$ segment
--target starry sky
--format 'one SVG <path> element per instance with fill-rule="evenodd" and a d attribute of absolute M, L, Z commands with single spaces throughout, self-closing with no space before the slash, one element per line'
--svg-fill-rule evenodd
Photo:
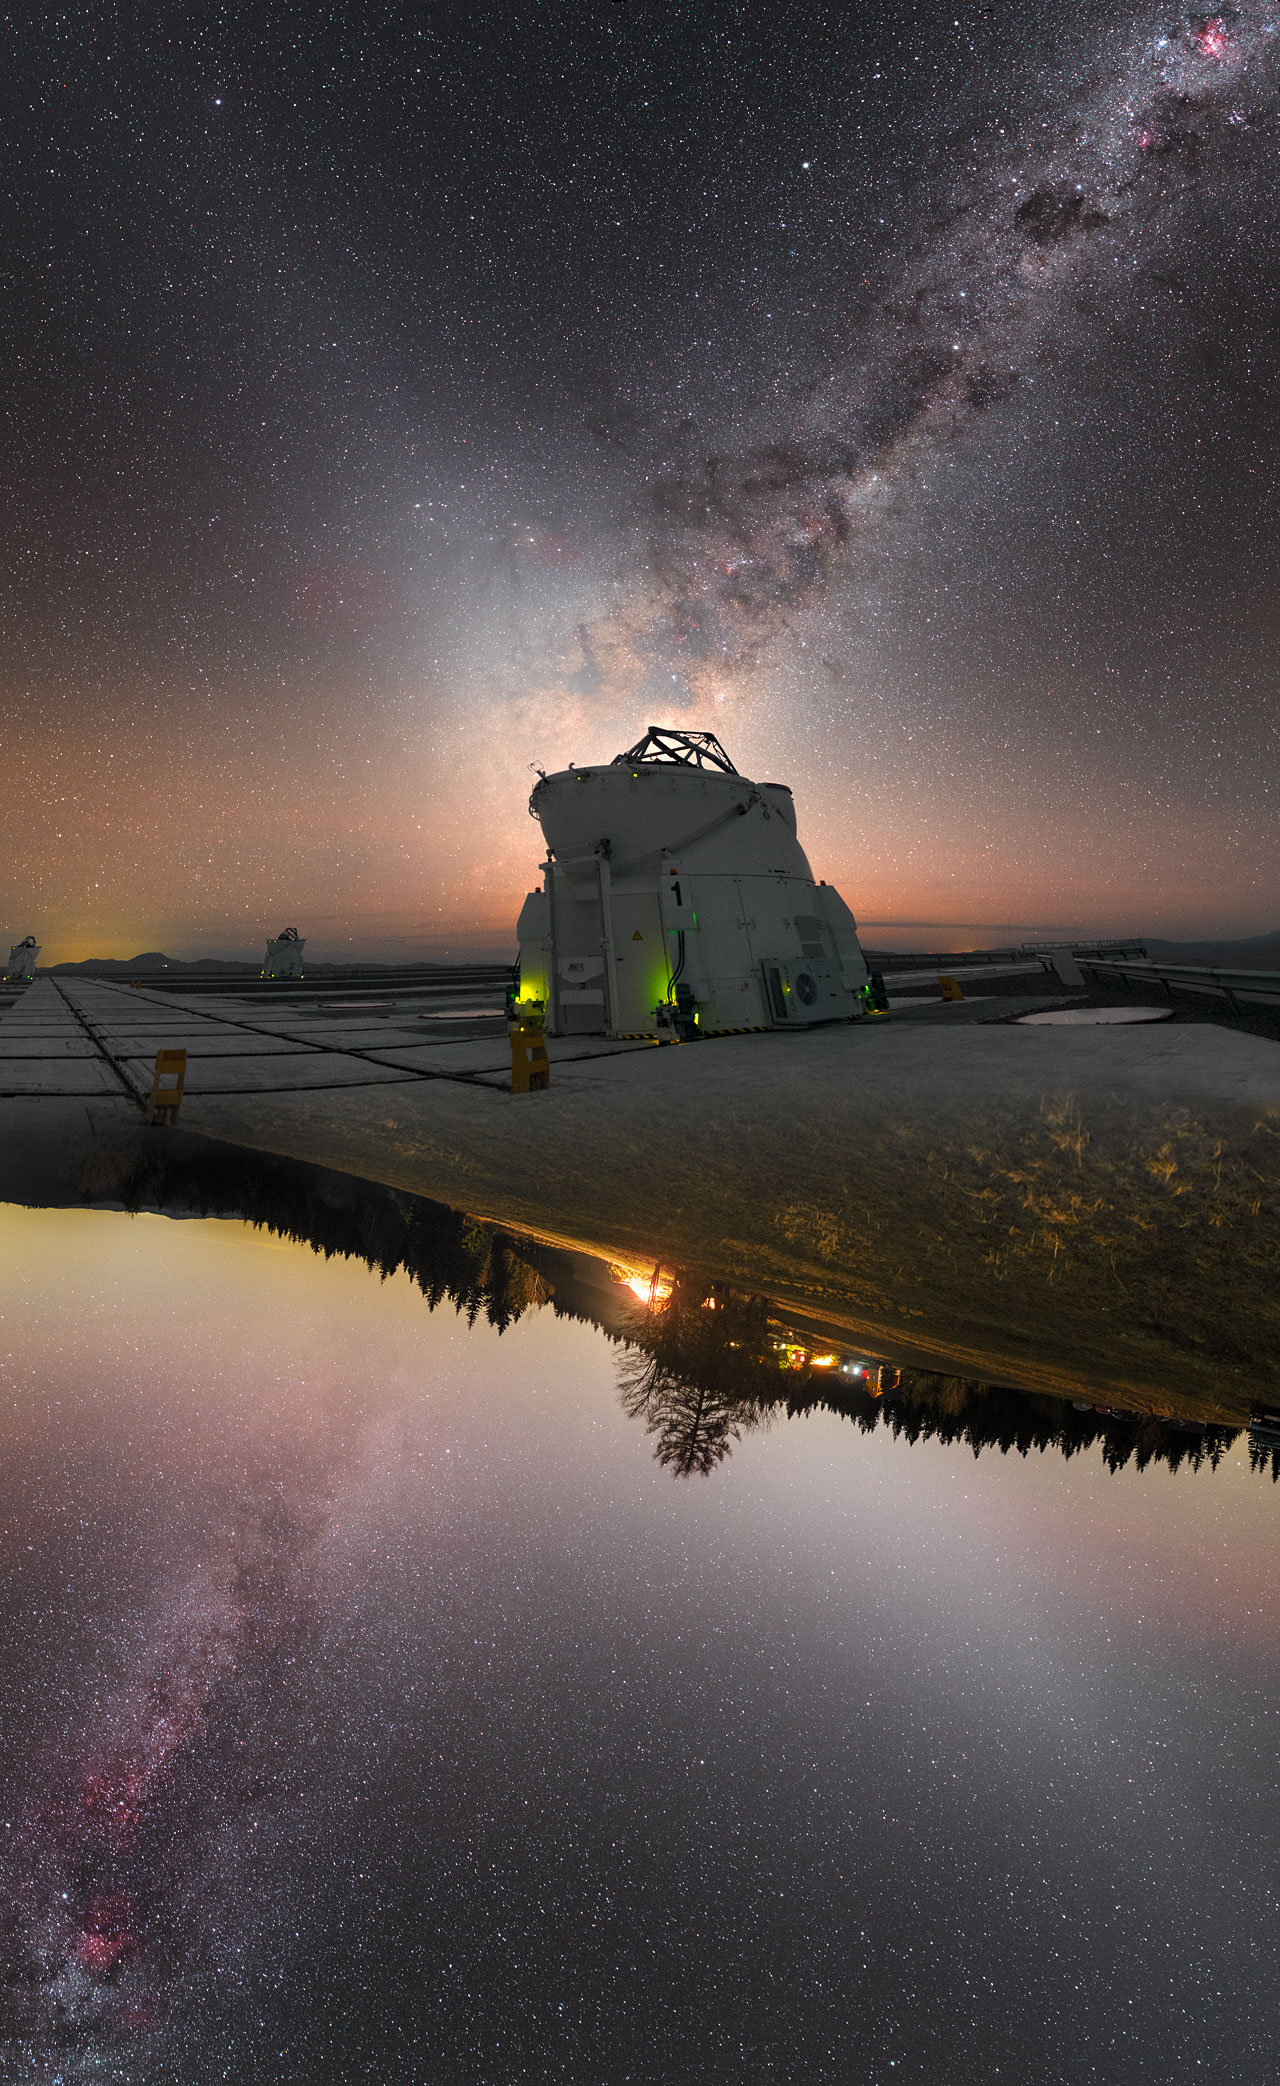
<path fill-rule="evenodd" d="M 262 934 L 296 920 L 316 956 L 387 957 L 506 947 L 541 851 L 525 809 L 532 766 L 610 758 L 652 721 L 717 729 L 743 772 L 793 785 L 808 853 L 881 945 L 1059 929 L 1220 936 L 1273 929 L 1279 849 L 1274 702 L 1280 313 L 1280 12 L 1255 0 L 1212 16 L 1151 7 L 741 5 L 728 0 L 310 7 L 69 7 L 0 23 L 5 119 L 0 147 L 0 718 L 5 756 L 0 931 L 38 933 L 48 956 L 257 954 Z"/>
<path fill-rule="evenodd" d="M 981 1455 L 816 1415 L 744 1437 L 711 1478 L 673 1481 L 617 1398 L 616 1353 L 593 1327 L 537 1311 L 505 1332 L 429 1307 L 411 1282 L 220 1220 L 0 1208 L 0 1516 L 7 1590 L 0 1612 L 0 2055 L 12 2086 L 152 2086 L 227 2078 L 237 2085 L 503 2079 L 830 2082 L 1165 2086 L 1211 2058 L 1218 2079 L 1265 2077 L 1274 2043 L 1274 1725 L 1277 1680 L 1275 1494 L 1232 1448 L 1217 1471 L 1105 1471 L 1099 1455 Z"/>

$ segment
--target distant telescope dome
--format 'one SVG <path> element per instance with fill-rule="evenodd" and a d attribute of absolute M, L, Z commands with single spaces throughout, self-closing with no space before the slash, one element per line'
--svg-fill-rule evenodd
<path fill-rule="evenodd" d="M 265 964 L 260 975 L 264 979 L 301 979 L 303 975 L 303 953 L 305 941 L 296 927 L 287 927 L 274 939 L 268 939 Z"/>
<path fill-rule="evenodd" d="M 8 964 L 0 974 L 0 982 L 11 983 L 30 983 L 34 978 L 37 961 L 42 949 L 33 935 L 28 935 L 11 947 Z"/>

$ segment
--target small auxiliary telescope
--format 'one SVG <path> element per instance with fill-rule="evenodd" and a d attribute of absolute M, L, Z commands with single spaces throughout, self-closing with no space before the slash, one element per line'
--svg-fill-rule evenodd
<path fill-rule="evenodd" d="M 265 980 L 301 979 L 303 975 L 303 952 L 306 943 L 294 926 L 283 930 L 278 937 L 268 940 L 264 967 L 260 975 Z"/>
<path fill-rule="evenodd" d="M 11 948 L 7 965 L 0 979 L 2 983 L 29 985 L 33 980 L 41 948 L 31 934 Z"/>
<path fill-rule="evenodd" d="M 782 783 L 755 783 L 740 775 L 714 734 L 651 726 L 641 742 L 606 765 L 569 768 L 540 778 L 528 803 L 548 843 L 541 889 L 527 895 L 518 923 L 520 984 L 512 997 L 512 1012 L 523 1018 L 541 1014 L 551 1035 L 692 1037 L 754 1028 L 788 1028 L 865 1015 L 868 975 L 852 913 L 833 886 L 816 882 L 797 837 L 793 793 Z"/>

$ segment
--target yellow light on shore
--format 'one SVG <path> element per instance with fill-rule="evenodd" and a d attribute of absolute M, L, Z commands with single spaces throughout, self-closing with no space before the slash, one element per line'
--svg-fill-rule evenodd
<path fill-rule="evenodd" d="M 672 1284 L 662 1278 L 658 1269 L 650 1273 L 632 1271 L 622 1268 L 615 1268 L 613 1272 L 616 1278 L 644 1304 L 654 1307 L 664 1304 L 672 1295 Z"/>

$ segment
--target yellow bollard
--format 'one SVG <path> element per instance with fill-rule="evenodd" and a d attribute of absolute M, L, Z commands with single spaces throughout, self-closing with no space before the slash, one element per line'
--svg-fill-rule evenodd
<path fill-rule="evenodd" d="M 941 996 L 944 1001 L 962 1001 L 964 996 L 961 988 L 955 978 L 948 976 L 941 976 L 938 981 L 941 988 Z"/>
<path fill-rule="evenodd" d="M 511 1092 L 518 1093 L 547 1090 L 550 1085 L 548 1056 L 544 1031 L 538 1023 L 521 1021 L 511 1025 L 510 1036 L 512 1059 Z"/>
<path fill-rule="evenodd" d="M 188 1053 L 184 1050 L 159 1050 L 156 1056 L 146 1121 L 150 1125 L 164 1120 L 175 1121 L 182 1101 Z M 175 1085 L 161 1084 L 167 1078 L 177 1079 Z"/>

